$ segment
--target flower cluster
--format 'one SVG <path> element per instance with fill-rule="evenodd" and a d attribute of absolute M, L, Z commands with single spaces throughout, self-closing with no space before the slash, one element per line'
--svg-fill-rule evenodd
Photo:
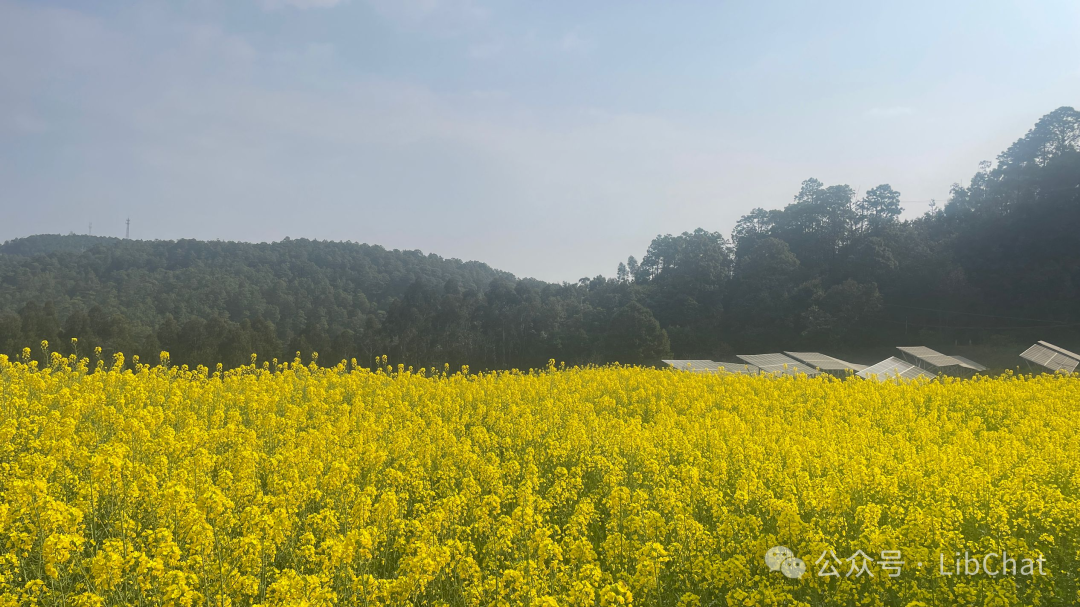
<path fill-rule="evenodd" d="M 0 606 L 31 605 L 312 605 L 685 605 L 1048 605 L 1080 602 L 1080 378 L 1060 375 L 880 382 L 851 379 L 715 375 L 615 366 L 472 374 L 446 370 L 256 363 L 226 372 L 170 366 L 166 354 L 155 367 L 117 357 L 111 368 L 53 354 L 50 365 L 0 358 Z M 771 573 L 762 556 L 779 544 L 812 561 L 819 554 L 903 552 L 902 576 L 801 576 L 798 580 Z M 938 555 L 1003 553 L 1045 559 L 1045 576 L 937 576 Z"/>

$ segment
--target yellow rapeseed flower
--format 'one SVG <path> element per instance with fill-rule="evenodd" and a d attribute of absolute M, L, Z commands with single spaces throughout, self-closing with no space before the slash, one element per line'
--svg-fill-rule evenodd
<path fill-rule="evenodd" d="M 1072 604 L 1080 598 L 1080 377 L 1059 375 L 879 382 L 847 379 L 696 374 L 623 366 L 571 368 L 550 360 L 544 370 L 475 373 L 391 365 L 382 355 L 370 371 L 351 361 L 329 368 L 272 361 L 233 369 L 172 367 L 164 351 L 157 366 L 128 362 L 118 353 L 110 367 L 55 354 L 40 368 L 26 349 L 20 361 L 0 356 L 0 605 L 514 605 L 575 606 Z M 800 558 L 806 569 L 801 578 L 770 569 L 762 555 L 778 545 Z M 1005 554 L 1017 563 L 1009 574 Z"/>

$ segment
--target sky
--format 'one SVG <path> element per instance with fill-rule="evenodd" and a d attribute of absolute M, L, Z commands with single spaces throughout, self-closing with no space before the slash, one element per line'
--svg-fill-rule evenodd
<path fill-rule="evenodd" d="M 262 0 L 0 1 L 0 241 L 38 233 L 88 233 L 121 237 L 130 216 L 132 238 L 274 241 L 287 237 L 364 242 L 487 263 L 518 275 L 560 282 L 614 272 L 619 261 L 643 255 L 654 236 L 703 228 L 728 234 L 741 216 L 756 207 L 783 208 L 807 177 L 864 191 L 886 182 L 902 193 L 907 217 L 922 215 L 932 198 L 943 204 L 953 183 L 968 181 L 983 160 L 992 160 L 1048 111 L 1080 101 L 1080 1 L 710 2 L 411 0 Z"/>

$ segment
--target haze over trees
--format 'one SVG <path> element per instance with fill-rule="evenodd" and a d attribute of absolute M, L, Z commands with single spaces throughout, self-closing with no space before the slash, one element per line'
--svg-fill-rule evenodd
<path fill-rule="evenodd" d="M 703 229 L 655 238 L 643 256 L 618 263 L 613 279 L 599 276 L 561 285 L 518 278 L 483 264 L 353 243 L 289 240 L 268 244 L 191 241 L 135 241 L 83 236 L 34 236 L 0 244 L 0 353 L 15 354 L 44 340 L 66 355 L 77 337 L 80 355 L 101 346 L 103 357 L 119 351 L 155 361 L 160 350 L 170 351 L 174 363 L 236 366 L 255 354 L 264 360 L 318 352 L 320 363 L 355 358 L 365 366 L 381 353 L 402 364 L 499 368 L 541 366 L 550 358 L 573 363 L 620 361 L 646 364 L 667 356 L 724 359 L 739 351 L 813 349 L 916 341 L 929 344 L 1023 342 L 1053 334 L 1077 337 L 1080 326 L 1080 112 L 1064 106 L 1048 114 L 993 162 L 983 164 L 967 185 L 954 185 L 948 202 L 916 219 L 902 221 L 901 194 L 885 183 L 858 196 L 851 187 L 806 179 L 791 203 L 780 209 L 754 209 L 737 223 L 730 236 Z"/>

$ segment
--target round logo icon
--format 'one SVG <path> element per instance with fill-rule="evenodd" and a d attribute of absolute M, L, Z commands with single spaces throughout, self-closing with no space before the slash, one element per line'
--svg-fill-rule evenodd
<path fill-rule="evenodd" d="M 783 546 L 775 546 L 767 551 L 765 555 L 765 562 L 771 571 L 779 571 L 783 562 L 787 559 L 794 557 L 793 551 Z"/>
<path fill-rule="evenodd" d="M 787 577 L 791 579 L 798 579 L 806 572 L 806 566 L 803 560 L 792 556 L 782 561 L 780 568 L 781 572 Z"/>

